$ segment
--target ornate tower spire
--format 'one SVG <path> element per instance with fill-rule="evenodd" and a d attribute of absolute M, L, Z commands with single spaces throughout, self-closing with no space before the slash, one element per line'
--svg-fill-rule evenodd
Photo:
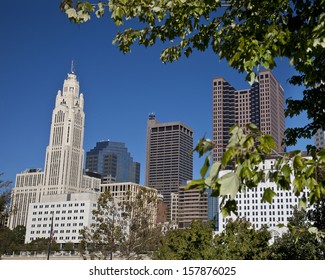
<path fill-rule="evenodd" d="M 72 61 L 71 68 L 71 72 L 64 81 L 62 92 L 59 90 L 56 97 L 55 107 L 53 110 L 49 145 L 46 150 L 46 157 L 44 171 L 44 188 L 43 195 L 67 193 L 76 192 L 80 191 L 82 183 L 82 174 L 84 154 L 83 148 L 84 128 L 84 114 L 83 107 L 84 103 L 83 94 L 79 94 L 79 82 L 75 74 L 74 64 Z"/>

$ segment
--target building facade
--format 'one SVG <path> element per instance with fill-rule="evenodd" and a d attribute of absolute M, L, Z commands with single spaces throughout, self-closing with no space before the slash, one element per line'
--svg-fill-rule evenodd
<path fill-rule="evenodd" d="M 92 172 L 96 172 L 101 175 L 102 183 L 123 182 L 133 182 L 139 184 L 140 180 L 140 162 L 134 162 L 124 143 L 120 142 L 106 141 L 100 141 L 102 142 L 97 142 L 95 147 L 86 153 L 86 169 Z"/>
<path fill-rule="evenodd" d="M 97 208 L 98 193 L 72 193 L 70 194 L 49 195 L 42 202 L 29 204 L 29 212 L 26 229 L 25 243 L 29 243 L 38 238 L 49 238 L 50 236 L 58 243 L 63 244 L 68 242 L 79 243 L 81 238 L 80 231 L 85 227 L 89 227 L 94 221 L 92 211 Z"/>
<path fill-rule="evenodd" d="M 242 127 L 249 123 L 253 123 L 262 131 L 272 136 L 275 140 L 279 152 L 283 152 L 284 148 L 282 145 L 285 127 L 284 104 L 284 91 L 280 84 L 270 70 L 264 70 L 259 72 L 258 77 L 258 82 L 255 82 L 250 89 L 237 90 L 232 86 L 223 78 L 217 78 L 213 79 L 213 134 L 213 140 L 216 145 L 213 154 L 214 161 L 219 161 L 221 158 L 229 140 L 229 130 L 235 123 Z"/>
<path fill-rule="evenodd" d="M 165 203 L 166 203 L 169 209 L 168 217 L 170 218 L 170 211 L 171 193 L 177 193 L 179 186 L 188 180 L 192 180 L 193 166 L 193 157 L 192 153 L 193 147 L 193 130 L 180 122 L 159 123 L 154 114 L 150 114 L 147 124 L 146 164 L 145 186 L 157 189 L 158 193 L 163 195 Z"/>
<path fill-rule="evenodd" d="M 44 172 L 42 172 L 40 168 L 35 168 L 33 169 L 27 169 L 23 172 L 16 175 L 15 185 L 11 193 L 10 210 L 8 222 L 8 228 L 13 229 L 19 225 L 26 225 L 29 203 L 39 202 L 41 198 L 41 192 L 43 184 L 44 178 Z"/>
<path fill-rule="evenodd" d="M 315 145 L 317 149 L 325 149 L 325 134 L 324 130 L 321 129 L 320 128 L 314 136 L 314 139 Z"/>
<path fill-rule="evenodd" d="M 178 224 L 179 228 L 185 228 L 190 227 L 192 220 L 199 220 L 207 222 L 208 220 L 208 195 L 205 191 L 203 194 L 200 189 L 185 190 L 185 185 L 179 187 L 178 194 Z"/>
<path fill-rule="evenodd" d="M 53 109 L 49 143 L 46 149 L 44 172 L 39 169 L 29 169 L 22 173 L 17 175 L 15 185 L 12 191 L 10 206 L 10 215 L 8 221 L 8 227 L 12 229 L 20 225 L 26 226 L 27 222 L 27 216 L 30 203 L 40 203 L 48 199 L 48 196 L 63 194 L 95 191 L 99 189 L 100 179 L 83 174 L 83 167 L 84 153 L 83 149 L 84 129 L 84 101 L 83 94 L 79 92 L 79 83 L 75 74 L 72 70 L 67 76 L 63 84 L 63 88 L 57 92 L 54 109 Z"/>
<path fill-rule="evenodd" d="M 79 192 L 81 186 L 84 155 L 83 147 L 84 131 L 84 121 L 85 117 L 84 110 L 84 100 L 82 92 L 79 95 L 79 83 L 75 74 L 72 71 L 64 81 L 62 91 L 59 90 L 56 97 L 55 108 L 53 109 L 49 144 L 46 150 L 46 156 L 44 170 L 44 187 L 43 191 L 44 195 L 59 194 L 71 192 Z"/>
<path fill-rule="evenodd" d="M 227 222 L 230 218 L 234 219 L 238 217 L 245 217 L 256 229 L 260 229 L 264 225 L 275 228 L 279 224 L 288 225 L 288 220 L 293 214 L 293 208 L 298 205 L 298 200 L 293 191 L 289 191 L 278 189 L 275 183 L 268 181 L 266 181 L 258 184 L 257 188 L 253 189 L 247 189 L 246 193 L 237 193 L 236 198 L 238 209 L 238 216 L 233 215 L 228 217 L 223 217 L 220 211 L 219 216 L 219 232 L 224 229 Z M 276 195 L 273 200 L 272 205 L 266 202 L 262 202 L 263 193 L 268 187 L 277 194 Z M 268 172 L 273 169 L 275 161 L 274 159 L 268 159 L 258 167 L 266 172 Z M 222 171 L 221 176 L 227 172 L 233 172 L 229 170 L 230 171 Z M 306 197 L 308 197 L 307 190 L 306 191 Z"/>

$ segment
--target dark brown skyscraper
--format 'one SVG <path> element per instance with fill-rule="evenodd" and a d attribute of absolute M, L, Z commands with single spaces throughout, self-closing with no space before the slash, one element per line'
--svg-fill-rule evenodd
<path fill-rule="evenodd" d="M 164 202 L 170 207 L 170 197 L 173 192 L 177 193 L 180 185 L 188 180 L 191 180 L 193 175 L 193 157 L 192 153 L 193 147 L 193 130 L 180 122 L 160 123 L 156 119 L 154 114 L 150 114 L 147 124 L 147 136 L 146 159 L 146 170 L 145 185 L 157 189 L 159 193 L 163 195 Z"/>
<path fill-rule="evenodd" d="M 274 137 L 279 152 L 282 152 L 284 148 L 281 144 L 284 136 L 285 125 L 284 106 L 284 90 L 274 76 L 269 70 L 264 70 L 259 72 L 258 78 L 259 82 L 254 84 L 250 89 L 241 90 L 237 90 L 233 87 L 223 78 L 217 78 L 213 79 L 213 140 L 217 145 L 213 155 L 214 162 L 220 160 L 227 144 L 229 139 L 229 130 L 232 125 L 236 123 L 242 128 L 249 123 L 253 123 L 258 126 L 260 130 Z"/>

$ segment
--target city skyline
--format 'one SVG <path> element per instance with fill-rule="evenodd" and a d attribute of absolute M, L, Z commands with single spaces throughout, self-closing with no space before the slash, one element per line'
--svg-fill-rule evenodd
<path fill-rule="evenodd" d="M 98 141 L 107 140 L 125 142 L 135 161 L 141 162 L 141 176 L 140 183 L 144 182 L 145 168 L 146 122 L 149 112 L 155 112 L 161 122 L 181 121 L 194 129 L 194 146 L 204 134 L 208 138 L 212 138 L 212 121 L 211 117 L 212 97 L 211 81 L 215 77 L 223 77 L 236 88 L 249 88 L 248 83 L 244 80 L 245 74 L 238 74 L 209 50 L 203 53 L 195 53 L 189 59 L 181 58 L 178 62 L 164 65 L 159 61 L 162 44 L 148 49 L 135 46 L 131 54 L 123 55 L 111 42 L 118 29 L 108 18 L 98 20 L 94 18 L 87 24 L 78 26 L 69 22 L 65 15 L 58 10 L 59 2 L 53 1 L 46 3 L 35 1 L 31 4 L 19 0 L 12 2 L 5 2 L 0 21 L 0 28 L 3 39 L 1 44 L 0 89 L 1 98 L 0 109 L 0 117 L 3 123 L 0 144 L 0 164 L 1 180 L 15 181 L 15 175 L 29 168 L 43 168 L 45 158 L 44 151 L 47 145 L 52 106 L 57 92 L 70 69 L 71 60 L 75 61 L 75 69 L 82 91 L 85 95 L 85 131 L 84 150 L 88 152 Z M 290 86 L 286 81 L 294 72 L 287 60 L 278 61 L 279 65 L 273 72 L 284 88 L 286 98 L 301 94 L 302 88 Z M 194 154 L 194 178 L 199 177 L 200 162 Z M 305 142 L 301 141 L 295 148 L 304 148 Z M 287 126 L 291 126 L 294 120 L 287 120 Z"/>

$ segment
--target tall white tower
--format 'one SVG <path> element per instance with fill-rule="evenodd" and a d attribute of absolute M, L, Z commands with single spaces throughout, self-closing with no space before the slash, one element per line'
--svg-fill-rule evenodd
<path fill-rule="evenodd" d="M 44 185 L 42 195 L 49 195 L 75 192 L 79 192 L 82 185 L 82 174 L 84 155 L 83 145 L 84 133 L 84 123 L 85 115 L 83 110 L 84 106 L 84 102 L 83 93 L 79 94 L 79 83 L 72 68 L 72 70 L 64 81 L 63 88 L 63 93 L 59 90 L 56 97 L 55 107 L 52 114 L 52 119 L 49 144 L 46 150 L 46 156 L 44 170 Z"/>

